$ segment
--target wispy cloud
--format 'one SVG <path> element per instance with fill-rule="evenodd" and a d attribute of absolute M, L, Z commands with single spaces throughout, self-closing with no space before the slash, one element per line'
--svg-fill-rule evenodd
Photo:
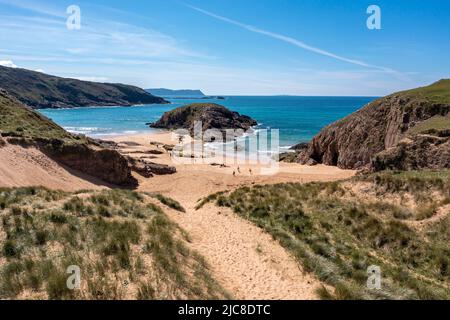
<path fill-rule="evenodd" d="M 370 64 L 363 61 L 348 58 L 333 53 L 307 44 L 297 39 L 284 35 L 266 30 L 219 15 L 203 9 L 188 4 L 184 4 L 188 7 L 203 14 L 247 30 L 256 33 L 291 44 L 295 46 L 315 53 L 348 63 L 359 66 L 383 71 L 383 72 L 391 74 L 402 80 L 407 80 L 407 77 L 403 74 L 393 69 L 387 67 Z"/>
<path fill-rule="evenodd" d="M 177 61 L 203 59 L 211 60 L 213 57 L 183 46 L 175 39 L 158 31 L 112 21 L 104 21 L 100 22 L 86 19 L 80 31 L 71 31 L 66 29 L 65 22 L 54 19 L 38 19 L 29 17 L 13 16 L 0 16 L 0 28 L 9 32 L 0 33 L 0 41 L 9 46 L 9 52 L 7 59 L 15 60 L 40 61 L 38 60 L 49 61 L 64 60 L 68 62 L 72 61 L 93 60 L 102 61 L 123 59 L 129 61 L 133 60 L 137 63 L 150 59 L 163 61 L 172 60 Z M 34 52 L 30 56 L 28 52 Z M 16 39 L 23 39 L 21 42 Z"/>
<path fill-rule="evenodd" d="M 112 58 L 116 57 L 142 59 L 152 58 L 157 59 L 175 58 L 179 59 L 214 58 L 197 50 L 190 49 L 181 41 L 159 31 L 122 22 L 91 17 L 88 13 L 97 12 L 98 8 L 85 3 L 82 7 L 82 30 L 73 31 L 66 29 L 66 20 L 67 16 L 62 5 L 55 7 L 47 3 L 32 2 L 24 0 L 0 0 L 0 5 L 5 5 L 33 12 L 34 16 L 16 14 L 15 16 L 7 15 L 0 15 L 0 29 L 9 31 L 0 33 L 0 40 L 4 43 L 8 43 L 10 48 L 20 50 L 29 49 L 37 54 L 47 51 L 53 54 L 93 57 L 107 56 Z"/>
<path fill-rule="evenodd" d="M 84 76 L 75 76 L 71 78 L 85 81 L 98 82 L 104 82 L 108 81 L 108 79 L 107 77 L 103 77 L 89 76 L 88 77 Z"/>
<path fill-rule="evenodd" d="M 64 10 L 58 10 L 51 7 L 42 5 L 42 3 L 37 3 L 28 1 L 20 0 L 0 0 L 0 4 L 1 4 L 14 7 L 41 14 L 54 17 L 65 17 L 65 7 L 61 6 Z"/>

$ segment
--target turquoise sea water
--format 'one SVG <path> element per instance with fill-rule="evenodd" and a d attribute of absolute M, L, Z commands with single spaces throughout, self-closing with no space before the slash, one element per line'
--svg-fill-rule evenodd
<path fill-rule="evenodd" d="M 353 112 L 376 98 L 374 97 L 315 97 L 281 96 L 228 96 L 225 100 L 207 99 L 198 100 L 190 99 L 173 99 L 171 104 L 163 105 L 147 105 L 127 107 L 101 107 L 66 109 L 44 109 L 39 111 L 69 131 L 76 133 L 82 133 L 92 137 L 138 133 L 152 131 L 144 123 L 156 121 L 165 112 L 185 104 L 196 102 L 211 102 L 221 104 L 237 112 L 250 116 L 258 121 L 260 128 L 279 129 L 280 141 L 280 146 L 289 146 L 299 142 L 307 142 L 325 126 Z"/>

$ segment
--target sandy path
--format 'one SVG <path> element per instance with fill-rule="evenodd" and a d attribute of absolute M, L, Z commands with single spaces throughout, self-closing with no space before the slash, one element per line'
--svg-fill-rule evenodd
<path fill-rule="evenodd" d="M 300 270 L 299 265 L 272 237 L 254 225 L 232 213 L 229 209 L 217 208 L 212 203 L 197 211 L 189 208 L 186 213 L 181 214 L 172 212 L 169 216 L 191 234 L 193 248 L 205 257 L 210 266 L 216 278 L 235 299 L 316 299 L 315 290 L 319 286 L 319 282 L 310 275 L 304 273 Z"/>
<path fill-rule="evenodd" d="M 192 238 L 191 246 L 205 257 L 216 279 L 237 299 L 316 299 L 315 290 L 321 283 L 311 275 L 304 273 L 295 259 L 275 240 L 261 229 L 227 209 L 208 204 L 199 210 L 194 210 L 197 200 L 212 193 L 223 190 L 230 190 L 245 185 L 290 182 L 324 181 L 346 178 L 354 174 L 354 172 L 320 165 L 313 167 L 282 163 L 277 174 L 271 176 L 251 174 L 248 169 L 252 169 L 253 174 L 258 171 L 258 165 L 240 165 L 240 174 L 237 170 L 237 165 L 223 168 L 206 164 L 175 164 L 178 172 L 169 176 L 155 176 L 150 179 L 137 177 L 140 181 L 139 191 L 159 192 L 178 200 L 185 208 L 187 212 L 183 213 L 167 210 L 169 217 L 189 233 Z M 166 133 L 149 136 L 132 136 L 116 138 L 115 141 L 135 141 L 145 146 L 136 146 L 134 150 L 144 150 L 149 148 L 149 141 L 157 141 L 170 144 L 170 138 Z M 173 165 L 166 153 L 150 161 Z M 234 177 L 232 171 L 238 173 Z"/>

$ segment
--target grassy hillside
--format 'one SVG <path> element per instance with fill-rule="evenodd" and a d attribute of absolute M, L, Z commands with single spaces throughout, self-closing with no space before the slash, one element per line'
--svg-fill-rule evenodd
<path fill-rule="evenodd" d="M 42 73 L 24 69 L 4 67 L 0 66 L 0 87 L 4 89 L 10 94 L 23 103 L 34 108 L 65 108 L 91 106 L 124 105 L 162 103 L 168 103 L 162 98 L 154 96 L 140 88 L 123 84 L 116 84 L 92 82 L 53 76 Z"/>
<path fill-rule="evenodd" d="M 189 236 L 167 218 L 162 209 L 151 196 L 123 190 L 66 192 L 31 187 L 14 189 L 0 189 L 0 298 L 84 299 L 192 299 L 223 298 L 229 297 L 212 277 L 202 256 L 188 248 Z M 81 285 L 79 290 L 69 290 L 66 285 L 67 275 L 66 270 L 69 265 L 78 265 L 81 270 Z"/>
<path fill-rule="evenodd" d="M 450 79 L 442 79 L 428 86 L 416 88 L 411 90 L 400 92 L 397 94 L 405 95 L 429 101 L 435 103 L 450 104 Z"/>
<path fill-rule="evenodd" d="M 74 135 L 67 132 L 62 128 L 50 120 L 24 105 L 4 91 L 0 89 L 0 135 L 7 138 L 10 143 L 17 143 L 23 145 L 32 145 L 42 150 L 49 156 L 71 168 L 75 169 L 113 184 L 132 187 L 136 186 L 137 180 L 131 176 L 131 171 L 127 159 L 121 155 L 118 151 L 102 147 L 96 142 L 83 136 Z"/>
<path fill-rule="evenodd" d="M 407 134 L 415 134 L 431 132 L 436 132 L 446 130 L 450 130 L 450 115 L 446 115 L 448 116 L 435 116 L 431 118 L 420 123 L 408 130 Z"/>
<path fill-rule="evenodd" d="M 338 182 L 298 184 L 282 184 L 239 188 L 235 191 L 215 194 L 203 199 L 199 206 L 211 200 L 219 206 L 229 207 L 237 214 L 253 222 L 267 231 L 298 258 L 299 262 L 307 271 L 314 272 L 318 278 L 332 286 L 333 290 L 322 288 L 318 293 L 326 299 L 450 299 L 450 251 L 448 245 L 450 238 L 450 170 L 437 172 L 424 171 L 398 172 L 385 172 Z M 382 290 L 367 289 L 366 284 L 368 276 L 367 267 L 375 264 L 381 268 L 382 280 Z"/>
<path fill-rule="evenodd" d="M 32 139 L 38 138 L 55 139 L 59 139 L 67 141 L 77 141 L 76 137 L 67 132 L 62 128 L 42 115 L 26 107 L 17 100 L 5 92 L 0 90 L 0 133 L 4 136 L 10 136 L 27 138 Z"/>

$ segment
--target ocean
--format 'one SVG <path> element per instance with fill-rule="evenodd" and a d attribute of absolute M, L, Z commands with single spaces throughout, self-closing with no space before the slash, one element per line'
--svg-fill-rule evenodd
<path fill-rule="evenodd" d="M 189 103 L 200 102 L 209 102 L 221 104 L 234 111 L 250 116 L 258 121 L 258 128 L 279 129 L 280 146 L 286 148 L 300 142 L 307 142 L 325 126 L 353 112 L 378 97 L 318 97 L 296 96 L 226 96 L 225 100 L 213 99 L 168 99 L 172 104 L 160 105 L 146 105 L 126 107 L 121 106 L 113 107 L 91 107 L 68 109 L 43 109 L 39 111 L 70 132 L 83 134 L 93 137 L 100 137 L 150 132 L 155 129 L 148 128 L 144 123 L 156 121 L 165 112 Z"/>

